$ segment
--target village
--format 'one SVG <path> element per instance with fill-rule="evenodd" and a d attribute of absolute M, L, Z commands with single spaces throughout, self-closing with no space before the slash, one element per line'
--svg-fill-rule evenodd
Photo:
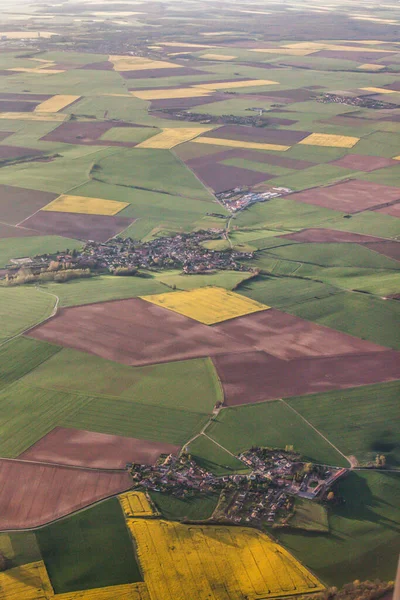
<path fill-rule="evenodd" d="M 218 199 L 230 212 L 235 213 L 243 210 L 255 203 L 264 202 L 293 192 L 290 188 L 282 187 L 273 187 L 263 191 L 252 191 L 242 187 L 236 187 L 236 188 L 215 194 Z"/>
<path fill-rule="evenodd" d="M 33 275 L 46 273 L 48 269 L 90 270 L 90 272 L 107 272 L 117 275 L 131 275 L 146 276 L 146 273 L 139 273 L 138 269 L 144 269 L 149 271 L 178 268 L 187 274 L 211 272 L 217 270 L 251 271 L 253 270 L 240 262 L 253 258 L 253 252 L 240 252 L 230 249 L 222 251 L 208 249 L 202 245 L 205 241 L 221 240 L 225 239 L 225 233 L 223 229 L 209 229 L 157 238 L 145 243 L 129 238 L 115 237 L 104 243 L 90 240 L 86 243 L 82 250 L 71 250 L 60 251 L 55 254 L 47 254 L 30 258 L 18 258 L 12 259 L 7 267 L 7 276 L 10 281 L 17 276 L 21 268 L 30 270 Z"/>
<path fill-rule="evenodd" d="M 236 457 L 243 463 L 243 472 L 217 476 L 198 464 L 189 453 L 190 448 L 186 448 L 179 456 L 170 455 L 161 457 L 155 466 L 135 464 L 127 465 L 131 473 L 135 488 L 169 494 L 181 499 L 188 499 L 197 494 L 219 493 L 220 497 L 212 518 L 236 523 L 273 526 L 284 522 L 294 512 L 294 500 L 296 496 L 310 500 L 318 500 L 325 499 L 332 485 L 340 478 L 347 474 L 347 469 L 301 462 L 299 455 L 291 450 L 274 450 L 266 448 L 254 447 Z"/>
<path fill-rule="evenodd" d="M 344 93 L 327 93 L 315 99 L 317 102 L 326 104 L 331 103 L 337 103 L 356 107 L 374 109 L 393 109 L 397 108 L 397 105 L 379 100 L 375 99 L 372 94 L 367 94 L 362 96 L 358 96 L 347 91 Z"/>

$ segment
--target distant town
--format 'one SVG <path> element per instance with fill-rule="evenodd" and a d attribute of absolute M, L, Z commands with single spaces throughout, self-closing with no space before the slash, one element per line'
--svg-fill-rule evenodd
<path fill-rule="evenodd" d="M 310 500 L 323 500 L 327 498 L 332 485 L 347 474 L 348 469 L 301 462 L 300 455 L 289 449 L 284 451 L 255 447 L 238 455 L 238 459 L 243 463 L 243 472 L 217 476 L 198 464 L 190 454 L 190 447 L 179 456 L 170 455 L 161 457 L 156 465 L 152 466 L 135 464 L 128 465 L 136 488 L 169 494 L 182 499 L 189 498 L 198 493 L 209 494 L 219 492 L 220 499 L 213 517 L 235 523 L 259 525 L 266 524 L 270 526 L 284 524 L 294 509 L 294 500 L 296 496 Z"/>
<path fill-rule="evenodd" d="M 327 93 L 317 98 L 316 101 L 322 103 L 337 103 L 356 107 L 374 109 L 394 109 L 399 107 L 396 104 L 390 103 L 375 99 L 373 94 L 368 94 L 361 96 L 353 95 L 347 91 L 341 94 Z"/>

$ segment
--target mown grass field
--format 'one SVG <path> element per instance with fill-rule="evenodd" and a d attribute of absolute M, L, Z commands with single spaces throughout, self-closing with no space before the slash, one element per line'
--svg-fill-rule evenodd
<path fill-rule="evenodd" d="M 72 239 L 55 236 L 31 236 L 33 237 L 15 238 L 8 238 L 0 239 L 0 268 L 9 264 L 10 259 L 32 257 L 48 253 L 55 253 L 60 250 L 64 250 L 68 247 L 70 250 L 82 248 L 82 242 Z"/>
<path fill-rule="evenodd" d="M 20 337 L 0 347 L 0 388 L 16 381 L 39 366 L 60 350 L 62 348 L 29 338 Z"/>
<path fill-rule="evenodd" d="M 252 445 L 256 445 L 275 448 L 284 448 L 288 445 L 293 445 L 295 451 L 300 453 L 306 460 L 333 465 L 348 466 L 348 462 L 331 446 L 286 405 L 280 401 L 276 401 L 223 409 L 207 429 L 206 434 L 234 454 L 249 449 Z"/>
<path fill-rule="evenodd" d="M 184 499 L 177 498 L 171 495 L 152 491 L 150 495 L 158 510 L 165 519 L 172 520 L 176 520 L 187 519 L 196 521 L 210 518 L 218 503 L 218 494 L 205 494 L 197 495 Z"/>
<path fill-rule="evenodd" d="M 201 435 L 188 445 L 188 452 L 197 463 L 202 467 L 218 476 L 229 474 L 236 472 L 249 472 L 248 468 L 240 461 L 219 446 L 212 440 L 204 435 Z"/>
<path fill-rule="evenodd" d="M 400 548 L 398 523 L 400 518 L 400 513 L 397 499 L 400 492 L 400 478 L 399 474 L 376 472 L 353 472 L 339 484 L 338 493 L 346 500 L 345 504 L 331 509 L 329 516 L 330 533 L 325 535 L 308 533 L 295 533 L 275 530 L 274 535 L 297 557 L 327 584 L 340 586 L 355 579 L 364 580 L 378 578 L 382 580 L 393 580 L 395 576 Z"/>
<path fill-rule="evenodd" d="M 143 580 L 134 556 L 133 544 L 127 529 L 122 511 L 117 499 L 110 499 L 82 512 L 45 527 L 36 532 L 36 536 L 52 585 L 56 594 L 93 588 L 137 582 Z"/>
<path fill-rule="evenodd" d="M 325 533 L 329 532 L 329 527 L 328 512 L 326 508 L 319 503 L 300 498 L 295 498 L 295 511 L 294 516 L 289 519 L 289 528 L 313 532 L 320 532 Z"/>
<path fill-rule="evenodd" d="M 359 461 L 374 460 L 377 453 L 386 453 L 388 463 L 398 466 L 400 462 L 400 425 L 398 417 L 398 401 L 400 393 L 400 382 L 395 381 L 387 383 L 344 390 L 293 398 L 288 400 L 289 404 L 316 427 L 320 431 L 346 455 L 355 455 Z"/>

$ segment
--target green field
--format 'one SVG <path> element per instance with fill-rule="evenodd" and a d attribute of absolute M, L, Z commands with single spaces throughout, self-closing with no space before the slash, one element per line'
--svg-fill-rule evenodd
<path fill-rule="evenodd" d="M 23 337 L 20 337 L 0 347 L 0 388 L 16 381 L 27 374 L 32 371 L 47 360 L 56 353 L 60 351 L 60 347 L 32 339 Z"/>
<path fill-rule="evenodd" d="M 218 502 L 218 494 L 200 494 L 184 499 L 177 498 L 174 496 L 152 491 L 150 494 L 152 500 L 163 517 L 170 520 L 176 520 L 185 519 L 197 521 L 204 520 L 210 518 Z"/>
<path fill-rule="evenodd" d="M 333 465 L 348 466 L 348 462 L 330 445 L 312 429 L 300 417 L 281 401 L 274 401 L 223 409 L 217 417 L 215 417 L 206 431 L 207 435 L 234 454 L 238 454 L 254 445 L 276 448 L 284 448 L 288 445 L 293 445 L 295 451 L 300 453 L 306 460 Z"/>
<path fill-rule="evenodd" d="M 0 551 L 7 560 L 8 562 L 9 568 L 13 568 L 41 560 L 42 559 L 34 532 L 26 531 L 16 532 L 0 533 Z"/>
<path fill-rule="evenodd" d="M 36 536 L 52 585 L 56 594 L 135 582 L 143 580 L 135 558 L 133 546 L 118 499 L 110 499 L 84 511 L 38 530 Z"/>
<path fill-rule="evenodd" d="M 82 352 L 65 348 L 37 368 L 24 378 L 24 384 L 45 389 L 99 396 L 112 396 L 117 404 L 118 399 L 131 400 L 137 403 L 204 414 L 210 413 L 217 402 L 222 400 L 222 390 L 213 363 L 209 358 L 167 363 L 141 367 L 133 367 L 113 362 Z M 44 348 L 54 348 L 45 343 Z M 54 346 L 56 352 L 60 349 Z"/>
<path fill-rule="evenodd" d="M 325 533 L 329 532 L 329 527 L 328 512 L 326 508 L 319 503 L 297 497 L 295 500 L 295 512 L 293 517 L 289 521 L 289 528 L 291 529 L 307 531 L 317 533 Z"/>
<path fill-rule="evenodd" d="M 187 446 L 187 451 L 198 464 L 202 467 L 218 476 L 230 474 L 234 472 L 249 472 L 248 468 L 240 461 L 219 446 L 213 440 L 202 434 Z"/>
<path fill-rule="evenodd" d="M 346 500 L 345 504 L 331 509 L 329 515 L 330 533 L 325 535 L 309 533 L 290 533 L 283 530 L 274 530 L 274 535 L 298 558 L 328 585 L 340 586 L 355 579 L 370 580 L 377 578 L 388 581 L 394 579 L 396 571 L 400 547 L 399 528 L 400 512 L 397 500 L 400 493 L 400 476 L 396 474 L 376 472 L 353 472 L 340 483 L 338 493 Z"/>
<path fill-rule="evenodd" d="M 3 342 L 21 333 L 39 323 L 50 316 L 53 310 L 56 300 L 53 295 L 45 294 L 31 286 L 25 286 L 21 287 L 0 287 L 0 342 Z"/>
<path fill-rule="evenodd" d="M 368 295 L 351 292 L 340 292 L 342 293 L 319 299 L 311 299 L 297 305 L 290 305 L 285 309 L 289 312 L 307 320 L 313 321 L 340 331 L 390 347 L 400 349 L 399 337 L 393 324 L 397 322 L 400 316 L 400 303 L 394 300 L 382 300 Z"/>
<path fill-rule="evenodd" d="M 68 247 L 70 250 L 82 248 L 82 242 L 72 239 L 51 235 L 53 236 L 37 236 L 17 238 L 6 238 L 0 239 L 0 268 L 4 267 L 9 263 L 10 259 L 32 257 L 48 253 L 56 253 L 60 250 L 64 250 Z M 2 288 L 0 292 L 3 293 Z"/>
<path fill-rule="evenodd" d="M 398 417 L 398 400 L 400 396 L 400 382 L 396 381 L 380 384 L 293 398 L 289 398 L 288 403 L 320 431 L 346 455 L 354 455 L 361 462 L 374 460 L 377 453 L 384 453 L 387 457 L 388 464 L 400 466 L 400 423 Z"/>

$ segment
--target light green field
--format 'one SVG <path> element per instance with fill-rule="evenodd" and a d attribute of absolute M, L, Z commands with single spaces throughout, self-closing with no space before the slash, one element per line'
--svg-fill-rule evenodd
<path fill-rule="evenodd" d="M 394 300 L 384 300 L 363 294 L 348 292 L 343 292 L 329 297 L 312 299 L 297 305 L 293 304 L 286 307 L 286 311 L 308 320 L 313 321 L 340 331 L 390 347 L 400 349 L 400 344 L 397 332 L 393 325 L 400 317 L 400 303 Z"/>
<path fill-rule="evenodd" d="M 55 236 L 37 236 L 13 238 L 6 238 L 0 239 L 0 267 L 4 267 L 9 263 L 10 259 L 19 258 L 33 257 L 47 253 L 51 254 L 67 248 L 73 250 L 74 248 L 78 249 L 82 247 L 82 242 L 77 240 L 62 237 L 54 235 Z"/>
<path fill-rule="evenodd" d="M 133 127 L 113 127 L 100 137 L 102 140 L 117 141 L 124 142 L 139 143 L 144 141 L 160 132 L 161 130 L 157 128 Z"/>
<path fill-rule="evenodd" d="M 197 495 L 184 499 L 177 498 L 174 496 L 158 492 L 151 491 L 150 494 L 152 500 L 163 517 L 169 520 L 175 520 L 186 519 L 198 521 L 210 518 L 218 503 L 218 494 L 205 494 Z"/>
<path fill-rule="evenodd" d="M 288 399 L 288 403 L 297 411 L 309 421 L 346 455 L 355 455 L 360 462 L 374 460 L 377 453 L 383 453 L 387 455 L 388 464 L 400 465 L 400 425 L 398 417 L 398 400 L 400 393 L 400 382 L 395 381 L 376 385 L 358 387 L 353 389 L 336 391 Z"/>
<path fill-rule="evenodd" d="M 295 500 L 295 514 L 289 521 L 289 528 L 292 529 L 312 532 L 325 533 L 329 532 L 329 525 L 327 509 L 319 503 L 297 497 Z"/>
<path fill-rule="evenodd" d="M 216 402 L 222 400 L 222 390 L 213 364 L 209 358 L 183 361 L 135 368 L 110 361 L 82 352 L 65 348 L 37 368 L 24 378 L 24 384 L 45 389 L 99 396 L 113 396 L 116 403 L 118 398 L 132 400 L 137 403 L 206 414 L 211 412 Z M 54 347 L 56 352 L 60 348 Z"/>
<path fill-rule="evenodd" d="M 294 191 L 298 191 L 322 185 L 331 184 L 347 178 L 355 173 L 354 171 L 328 164 L 321 164 L 293 173 L 280 176 L 268 181 L 273 186 L 281 186 L 288 187 Z"/>
<path fill-rule="evenodd" d="M 60 351 L 60 347 L 26 337 L 20 337 L 0 347 L 0 388 L 16 381 L 36 368 L 47 360 L 56 353 Z"/>
<path fill-rule="evenodd" d="M 293 445 L 295 451 L 300 453 L 306 460 L 334 465 L 348 466 L 347 461 L 330 445 L 287 406 L 281 401 L 268 402 L 223 409 L 206 430 L 207 435 L 234 454 L 238 453 L 255 445 L 277 448 L 284 448 L 288 445 Z"/>
<path fill-rule="evenodd" d="M 0 342 L 3 342 L 10 338 L 17 335 L 39 323 L 50 316 L 55 305 L 56 299 L 52 296 L 45 294 L 30 286 L 24 286 L 22 287 L 0 287 L 0 329 L 1 333 Z"/>
<path fill-rule="evenodd" d="M 400 476 L 392 473 L 372 472 L 353 472 L 338 485 L 338 492 L 347 502 L 331 509 L 329 516 L 330 533 L 326 535 L 306 533 L 290 533 L 283 530 L 274 530 L 274 534 L 285 547 L 304 563 L 327 584 L 340 586 L 356 579 L 363 581 L 377 578 L 388 581 L 393 580 L 395 576 L 400 548 L 398 530 L 400 515 L 399 507 L 396 501 L 400 493 Z"/>

